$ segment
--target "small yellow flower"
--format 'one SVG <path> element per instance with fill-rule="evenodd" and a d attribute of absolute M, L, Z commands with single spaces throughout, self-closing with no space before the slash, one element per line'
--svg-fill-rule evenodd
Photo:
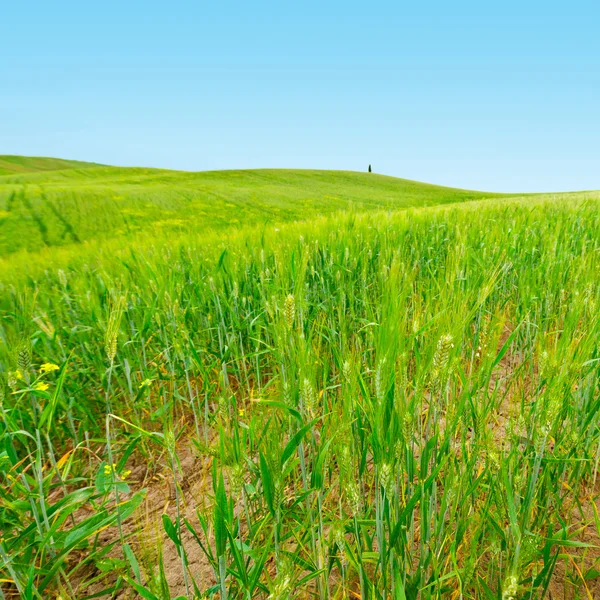
<path fill-rule="evenodd" d="M 25 379 L 24 378 L 22 373 L 20 370 L 16 370 L 14 374 L 16 378 L 16 379 L 21 380 Z"/>
<path fill-rule="evenodd" d="M 124 470 L 122 474 L 122 478 L 124 479 L 130 476 L 131 474 L 131 470 Z"/>
<path fill-rule="evenodd" d="M 140 389 L 151 385 L 153 380 L 151 379 L 144 379 L 146 380 L 142 381 L 139 387 Z"/>
<path fill-rule="evenodd" d="M 240 417 L 244 416 L 245 412 L 244 409 L 240 409 L 238 410 L 238 414 Z"/>
<path fill-rule="evenodd" d="M 47 383 L 41 382 L 39 382 L 35 384 L 34 389 L 38 391 L 45 391 L 49 389 L 49 385 Z"/>
<path fill-rule="evenodd" d="M 43 364 L 42 364 L 39 370 L 40 373 L 49 373 L 54 371 L 59 370 L 59 366 L 53 363 L 45 363 Z"/>

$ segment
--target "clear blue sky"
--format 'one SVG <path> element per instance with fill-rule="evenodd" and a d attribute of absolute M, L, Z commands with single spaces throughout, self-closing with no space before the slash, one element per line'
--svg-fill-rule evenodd
<path fill-rule="evenodd" d="M 137 165 L 197 170 L 234 168 L 283 167 L 365 170 L 370 162 L 376 172 L 460 187 L 504 191 L 600 189 L 600 10 L 594 2 L 481 1 L 411 2 L 248 2 L 212 1 L 180 2 L 4 1 L 0 7 L 0 153 L 53 156 L 122 165 Z"/>

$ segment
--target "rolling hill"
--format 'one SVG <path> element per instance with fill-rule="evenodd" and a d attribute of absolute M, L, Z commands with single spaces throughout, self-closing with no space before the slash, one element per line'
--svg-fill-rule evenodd
<path fill-rule="evenodd" d="M 0 176 L 7 175 L 34 172 L 39 172 L 52 171 L 64 169 L 81 168 L 96 166 L 99 164 L 86 162 L 44 157 L 31 157 L 12 155 L 0 155 Z"/>
<path fill-rule="evenodd" d="M 504 196 L 503 195 L 444 187 L 375 174 L 339 171 L 295 170 L 257 170 L 189 172 L 139 168 L 102 167 L 74 161 L 6 156 L 0 158 L 0 199 L 0 257 L 21 250 L 35 251 L 43 247 L 65 245 L 105 237 L 112 237 L 146 231 L 187 232 L 263 223 L 278 223 L 307 219 L 340 211 L 391 210 L 413 206 L 426 206 Z M 14 167 L 9 174 L 5 165 Z"/>

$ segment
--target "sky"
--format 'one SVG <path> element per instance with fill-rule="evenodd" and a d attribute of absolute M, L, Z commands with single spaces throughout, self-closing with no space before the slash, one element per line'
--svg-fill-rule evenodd
<path fill-rule="evenodd" d="M 196 170 L 247 168 L 300 168 L 366 170 L 371 163 L 374 172 L 452 186 L 493 191 L 558 191 L 600 189 L 600 3 L 539 1 L 354 2 L 348 1 L 194 1 L 24 1 L 0 3 L 0 154 L 18 154 L 87 160 L 106 164 Z"/>

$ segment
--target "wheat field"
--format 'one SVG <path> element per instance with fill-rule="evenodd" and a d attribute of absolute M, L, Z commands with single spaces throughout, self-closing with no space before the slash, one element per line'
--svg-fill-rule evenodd
<path fill-rule="evenodd" d="M 600 598 L 600 531 L 598 466 L 600 461 L 600 192 L 514 196 L 455 190 L 367 174 L 291 171 L 187 173 L 51 163 L 47 172 L 23 159 L 13 171 L 0 176 L 0 367 L 2 371 L 0 435 L 0 598 L 49 598 L 186 598 L 453 599 Z"/>

